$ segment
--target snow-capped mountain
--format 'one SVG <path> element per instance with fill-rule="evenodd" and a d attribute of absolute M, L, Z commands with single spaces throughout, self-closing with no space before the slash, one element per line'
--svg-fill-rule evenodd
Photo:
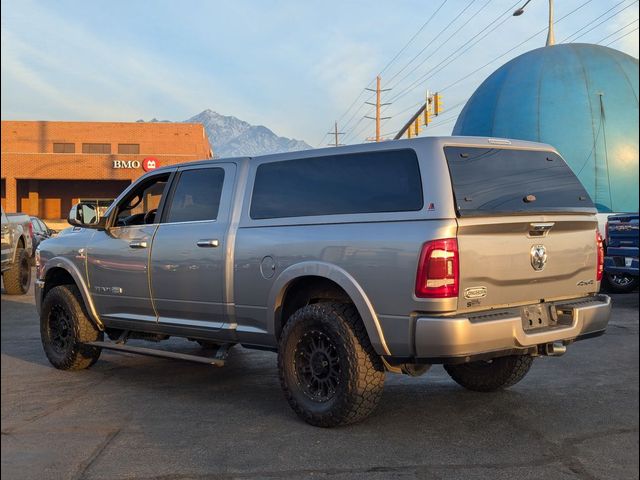
<path fill-rule="evenodd" d="M 214 111 L 208 109 L 184 121 L 188 123 L 203 123 L 215 156 L 218 157 L 251 156 L 282 152 L 303 150 L 313 148 L 303 141 L 278 136 L 267 127 L 252 125 L 235 117 L 221 115 Z"/>

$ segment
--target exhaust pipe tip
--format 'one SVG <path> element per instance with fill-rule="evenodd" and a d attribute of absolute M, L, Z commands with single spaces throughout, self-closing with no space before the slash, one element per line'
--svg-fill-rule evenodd
<path fill-rule="evenodd" d="M 561 356 L 565 354 L 567 350 L 567 348 L 563 343 L 559 342 L 555 342 L 553 343 L 549 343 L 544 345 L 544 351 L 545 355 L 550 356 Z"/>

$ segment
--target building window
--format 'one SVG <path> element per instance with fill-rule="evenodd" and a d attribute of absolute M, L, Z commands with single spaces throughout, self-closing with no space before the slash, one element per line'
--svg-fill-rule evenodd
<path fill-rule="evenodd" d="M 139 154 L 140 152 L 139 144 L 118 144 L 118 154 Z"/>
<path fill-rule="evenodd" d="M 82 143 L 82 153 L 95 154 L 111 154 L 111 144 L 105 143 Z"/>
<path fill-rule="evenodd" d="M 75 144 L 73 143 L 54 143 L 53 146 L 53 153 L 75 153 Z"/>

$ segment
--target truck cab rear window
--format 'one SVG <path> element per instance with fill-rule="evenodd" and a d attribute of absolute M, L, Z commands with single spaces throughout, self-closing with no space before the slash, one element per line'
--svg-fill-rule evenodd
<path fill-rule="evenodd" d="M 444 149 L 450 172 L 457 210 L 460 216 L 471 216 L 557 212 L 594 212 L 594 206 L 588 194 L 573 172 L 559 155 L 546 151 L 467 147 L 457 147 L 451 146 Z"/>
<path fill-rule="evenodd" d="M 418 211 L 423 207 L 422 187 L 417 157 L 413 150 L 398 150 L 336 155 L 275 162 L 262 164 L 257 169 L 250 210 L 250 218 L 257 219 L 383 212 Z"/>

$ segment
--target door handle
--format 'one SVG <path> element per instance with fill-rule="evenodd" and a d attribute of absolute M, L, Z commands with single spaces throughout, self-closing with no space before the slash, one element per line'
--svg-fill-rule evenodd
<path fill-rule="evenodd" d="M 218 239 L 203 239 L 196 242 L 197 246 L 203 248 L 214 248 L 219 246 L 219 242 Z"/>
<path fill-rule="evenodd" d="M 130 248 L 139 249 L 147 248 L 147 241 L 143 240 L 134 240 L 129 243 Z"/>

